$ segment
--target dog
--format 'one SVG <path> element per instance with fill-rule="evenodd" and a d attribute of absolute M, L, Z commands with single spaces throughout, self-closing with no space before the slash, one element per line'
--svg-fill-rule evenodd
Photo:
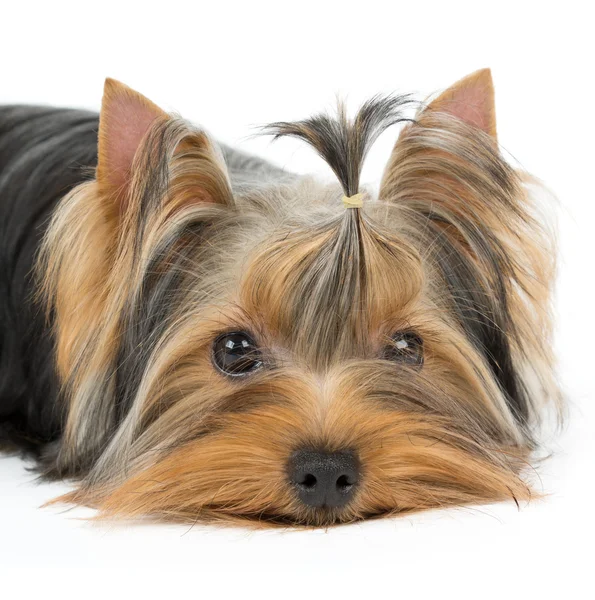
<path fill-rule="evenodd" d="M 534 492 L 527 473 L 539 447 L 544 415 L 562 411 L 563 401 L 556 379 L 551 337 L 551 294 L 555 271 L 554 235 L 539 216 L 535 179 L 508 163 L 498 147 L 491 73 L 487 68 L 467 76 L 427 103 L 416 103 L 411 95 L 376 96 L 351 119 L 341 104 L 337 113 L 265 126 L 265 134 L 303 139 L 327 162 L 337 179 L 331 183 L 295 174 L 214 141 L 204 130 L 168 113 L 120 82 L 106 79 L 101 112 L 10 105 L 0 109 L 0 439 L 4 448 L 32 453 L 41 477 L 71 479 L 77 487 L 57 501 L 95 507 L 100 517 L 318 527 L 432 508 L 529 499 Z M 401 128 L 376 194 L 360 186 L 360 171 L 369 148 L 390 125 Z"/>

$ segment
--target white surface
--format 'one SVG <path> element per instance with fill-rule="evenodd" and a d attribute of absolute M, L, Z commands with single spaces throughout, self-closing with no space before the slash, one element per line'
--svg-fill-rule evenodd
<path fill-rule="evenodd" d="M 255 124 L 303 117 L 333 104 L 335 93 L 347 94 L 352 107 L 373 93 L 397 90 L 428 94 L 483 66 L 491 66 L 495 80 L 500 142 L 526 168 L 546 181 L 559 198 L 561 255 L 558 295 L 558 348 L 562 378 L 573 407 L 566 432 L 551 447 L 556 456 L 539 469 L 544 489 L 550 496 L 519 511 L 511 504 L 431 513 L 322 531 L 253 533 L 200 527 L 94 525 L 80 518 L 92 512 L 38 507 L 68 488 L 65 484 L 35 484 L 18 458 L 0 458 L 0 598 L 167 597 L 214 598 L 241 597 L 482 598 L 595 598 L 593 579 L 595 443 L 593 288 L 594 233 L 593 62 L 592 20 L 586 13 L 588 2 L 567 2 L 548 9 L 548 3 L 462 2 L 387 3 L 368 0 L 360 3 L 310 2 L 175 3 L 144 4 L 63 2 L 17 3 L 2 7 L 0 102 L 30 102 L 98 108 L 104 76 L 119 78 L 163 106 L 207 126 L 220 139 L 266 156 L 293 170 L 323 171 L 320 161 L 299 143 L 246 139 Z M 385 133 L 370 156 L 363 177 L 377 182 L 397 132 Z"/>

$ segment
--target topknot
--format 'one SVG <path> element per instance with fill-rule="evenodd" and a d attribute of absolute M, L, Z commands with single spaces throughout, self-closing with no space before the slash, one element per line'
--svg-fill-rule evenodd
<path fill-rule="evenodd" d="M 339 180 L 345 195 L 349 197 L 358 194 L 362 167 L 368 151 L 377 139 L 389 126 L 412 119 L 403 116 L 405 109 L 414 103 L 410 95 L 377 95 L 367 101 L 361 106 L 354 119 L 349 119 L 343 102 L 339 102 L 336 115 L 322 113 L 301 121 L 271 123 L 263 128 L 263 134 L 273 135 L 275 139 L 285 136 L 300 138 L 311 145 L 328 164 Z"/>

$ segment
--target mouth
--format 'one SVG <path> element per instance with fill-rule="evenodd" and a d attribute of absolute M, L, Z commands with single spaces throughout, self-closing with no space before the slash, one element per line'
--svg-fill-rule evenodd
<path fill-rule="evenodd" d="M 184 519 L 180 521 L 187 525 L 189 521 L 193 524 L 213 524 L 232 527 L 236 526 L 255 530 L 264 529 L 314 529 L 336 527 L 357 523 L 370 520 L 375 520 L 396 515 L 398 510 L 386 510 L 361 514 L 326 506 L 301 510 L 298 514 L 278 513 L 264 511 L 257 513 L 229 513 L 224 506 L 211 505 L 204 508 L 195 516 L 194 520 Z"/>

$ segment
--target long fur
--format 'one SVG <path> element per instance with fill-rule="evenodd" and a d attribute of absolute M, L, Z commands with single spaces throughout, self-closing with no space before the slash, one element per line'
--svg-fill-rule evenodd
<path fill-rule="evenodd" d="M 58 192 L 39 197 L 50 220 L 36 268 L 50 329 L 36 316 L 36 340 L 44 339 L 44 371 L 52 384 L 30 372 L 7 384 L 7 376 L 30 358 L 14 349 L 24 330 L 13 325 L 22 304 L 33 307 L 29 280 L 14 306 L 3 305 L 0 403 L 6 430 L 30 411 L 23 433 L 38 436 L 45 475 L 77 478 L 77 489 L 64 499 L 98 507 L 104 515 L 157 515 L 167 519 L 270 522 L 320 525 L 439 506 L 531 496 L 523 476 L 546 404 L 560 405 L 550 350 L 549 298 L 554 266 L 550 239 L 534 218 L 526 177 L 505 163 L 493 138 L 447 114 L 426 109 L 404 127 L 386 170 L 378 199 L 367 194 L 363 209 L 344 209 L 340 196 L 358 192 L 360 169 L 370 144 L 388 126 L 404 120 L 409 97 L 373 98 L 351 122 L 341 109 L 336 119 L 325 115 L 295 124 L 273 124 L 268 132 L 299 137 L 313 145 L 338 175 L 339 186 L 288 175 L 225 149 L 223 161 L 218 147 L 204 132 L 177 118 L 157 118 L 135 155 L 126 210 L 78 166 L 93 166 L 96 117 L 83 113 L 59 113 L 62 119 L 83 119 L 80 126 L 57 119 L 49 136 L 56 144 L 65 130 L 73 141 L 49 158 L 43 174 L 62 173 Z M 362 481 L 347 508 L 321 511 L 300 504 L 286 478 L 287 456 L 298 447 L 356 450 L 363 466 Z M 248 330 L 263 350 L 265 369 L 234 382 L 213 370 L 211 342 L 222 331 Z M 33 165 L 33 151 L 15 147 L 5 125 L 0 131 L 1 185 L 27 198 L 26 218 L 16 217 L 14 227 L 30 236 L 34 196 L 41 183 L 15 175 L 8 155 L 24 155 Z M 381 359 L 394 331 L 411 329 L 422 335 L 426 357 L 422 370 Z M 51 390 L 44 404 L 28 388 L 42 385 Z M 38 431 L 35 425 L 49 409 L 57 417 Z M 14 401 L 16 385 L 22 386 L 32 400 Z M 16 260 L 16 245 L 2 251 L 2 260 Z M 30 270 L 37 243 L 33 242 L 22 275 Z M 28 135 L 35 152 L 49 143 Z M 80 182 L 54 209 L 59 195 Z M 11 213 L 13 204 L 3 201 L 1 210 Z M 254 171 L 267 175 L 256 184 Z"/>
<path fill-rule="evenodd" d="M 63 426 L 64 412 L 58 397 L 58 383 L 53 362 L 53 341 L 42 314 L 31 301 L 33 294 L 32 271 L 35 257 L 50 216 L 58 201 L 85 178 L 90 178 L 96 161 L 98 115 L 88 112 L 35 107 L 8 106 L 0 108 L 0 444 L 12 446 L 16 443 L 33 451 L 58 439 Z"/>

